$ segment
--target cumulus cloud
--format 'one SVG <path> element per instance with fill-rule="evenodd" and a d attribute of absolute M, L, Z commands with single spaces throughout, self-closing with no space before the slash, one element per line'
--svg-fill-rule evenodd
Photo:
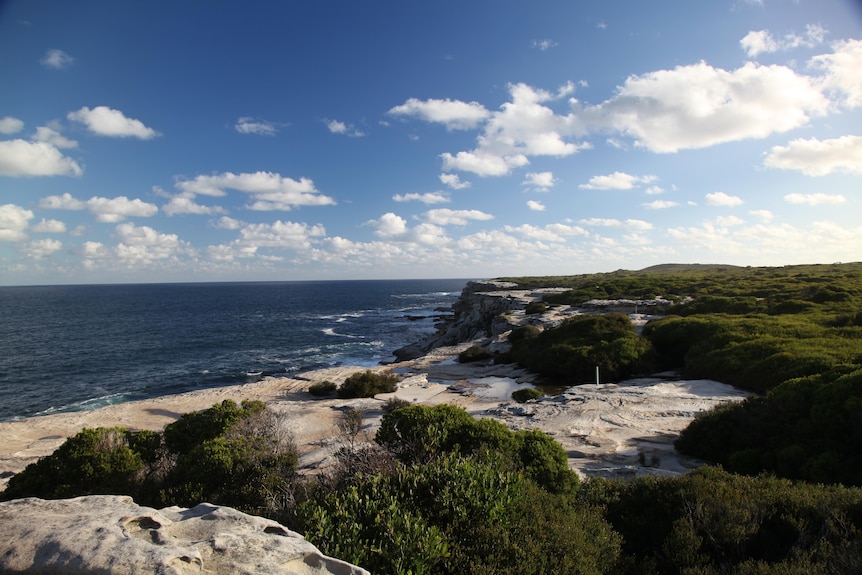
<path fill-rule="evenodd" d="M 100 222 L 113 223 L 120 222 L 129 217 L 152 217 L 159 211 L 156 205 L 148 203 L 136 198 L 131 200 L 125 196 L 120 196 L 113 198 L 95 197 L 91 198 L 86 202 L 86 206 L 89 211 L 95 215 L 96 219 Z"/>
<path fill-rule="evenodd" d="M 278 220 L 271 224 L 248 224 L 240 230 L 239 244 L 245 247 L 261 247 L 291 249 L 305 249 L 311 246 L 311 239 L 326 236 L 325 228 L 321 225 L 309 225 L 305 223 Z"/>
<path fill-rule="evenodd" d="M 39 208 L 44 209 L 81 210 L 86 208 L 86 203 L 76 199 L 68 192 L 59 196 L 55 195 L 45 197 L 40 200 L 39 204 Z"/>
<path fill-rule="evenodd" d="M 58 240 L 50 238 L 46 238 L 44 239 L 32 241 L 22 248 L 22 252 L 34 259 L 40 259 L 48 256 L 62 249 L 62 242 Z"/>
<path fill-rule="evenodd" d="M 391 238 L 403 235 L 407 232 L 407 223 L 405 219 L 389 211 L 376 220 L 371 220 L 365 223 L 375 228 L 375 234 L 383 238 Z"/>
<path fill-rule="evenodd" d="M 768 167 L 783 169 L 797 170 L 809 176 L 822 176 L 837 172 L 862 174 L 862 137 L 854 135 L 847 135 L 835 139 L 819 140 L 817 138 L 792 140 L 787 146 L 774 146 L 767 155 L 763 164 Z"/>
<path fill-rule="evenodd" d="M 337 120 L 325 119 L 324 122 L 331 133 L 345 135 L 352 137 L 363 137 L 365 134 L 354 126 Z"/>
<path fill-rule="evenodd" d="M 816 56 L 809 61 L 809 65 L 813 68 L 823 70 L 825 75 L 821 82 L 823 88 L 844 96 L 842 103 L 849 107 L 854 107 L 862 105 L 862 40 L 855 39 L 836 42 L 833 46 L 833 53 Z"/>
<path fill-rule="evenodd" d="M 775 38 L 768 30 L 751 31 L 741 40 L 740 44 L 749 57 L 755 57 L 762 53 L 769 53 L 788 50 L 800 47 L 812 48 L 823 43 L 827 30 L 821 26 L 808 24 L 804 34 L 800 35 L 789 33 L 780 38 Z"/>
<path fill-rule="evenodd" d="M 461 181 L 459 175 L 455 174 L 441 173 L 439 176 L 440 181 L 445 185 L 453 189 L 463 189 L 471 187 L 471 182 L 467 181 Z"/>
<path fill-rule="evenodd" d="M 811 117 L 825 114 L 831 104 L 809 76 L 800 75 L 785 66 L 764 66 L 750 62 L 735 70 L 729 71 L 712 67 L 704 62 L 696 64 L 629 77 L 612 98 L 599 105 L 583 109 L 581 114 L 592 128 L 614 129 L 633 138 L 636 145 L 658 153 L 670 153 L 685 149 L 703 148 L 722 143 L 764 137 L 806 125 Z"/>
<path fill-rule="evenodd" d="M 732 196 L 722 192 L 718 192 L 714 193 L 710 193 L 705 196 L 707 205 L 716 206 L 733 207 L 738 206 L 744 203 L 742 199 L 737 196 Z"/>
<path fill-rule="evenodd" d="M 473 152 L 461 151 L 454 155 L 447 152 L 440 155 L 444 170 L 455 170 L 472 172 L 480 176 L 500 176 L 508 174 L 512 168 L 526 166 L 529 162 L 525 155 L 520 154 L 504 156 L 483 152 Z"/>
<path fill-rule="evenodd" d="M 504 231 L 516 234 L 528 240 L 558 243 L 565 243 L 570 237 L 579 236 L 588 236 L 590 232 L 579 226 L 572 226 L 564 224 L 550 224 L 542 227 L 525 224 L 518 226 L 505 226 Z"/>
<path fill-rule="evenodd" d="M 312 206 L 333 205 L 337 203 L 331 198 L 319 193 L 311 179 L 305 178 L 295 180 L 273 172 L 260 172 L 235 174 L 230 172 L 214 175 L 200 175 L 192 180 L 181 180 L 176 182 L 175 187 L 183 192 L 188 197 L 203 195 L 221 197 L 227 194 L 227 190 L 232 189 L 249 194 L 253 200 L 248 209 L 260 211 L 287 211 L 299 206 Z"/>
<path fill-rule="evenodd" d="M 581 224 L 593 227 L 599 227 L 622 228 L 637 231 L 644 231 L 651 230 L 654 226 L 650 223 L 642 220 L 634 219 L 628 219 L 623 221 L 612 218 L 587 218 L 579 220 Z"/>
<path fill-rule="evenodd" d="M 425 213 L 425 217 L 428 222 L 439 226 L 452 225 L 465 226 L 472 220 L 476 220 L 483 221 L 493 219 L 493 215 L 477 210 L 455 210 L 442 208 L 430 210 Z"/>
<path fill-rule="evenodd" d="M 528 200 L 527 203 L 528 208 L 533 211 L 543 211 L 547 208 L 543 203 L 532 200 Z"/>
<path fill-rule="evenodd" d="M 491 116 L 490 112 L 477 102 L 465 102 L 457 100 L 443 99 L 431 99 L 423 101 L 415 98 L 409 98 L 405 103 L 390 109 L 387 114 L 412 118 L 432 123 L 439 123 L 445 125 L 448 130 L 461 130 L 474 128 Z"/>
<path fill-rule="evenodd" d="M 557 181 L 554 177 L 552 172 L 548 171 L 543 172 L 528 172 L 526 175 L 524 180 L 521 185 L 530 187 L 536 191 L 547 191 L 552 187 L 556 185 Z"/>
<path fill-rule="evenodd" d="M 0 119 L 0 133 L 5 134 L 13 134 L 18 132 L 22 130 L 24 126 L 24 122 L 22 120 L 9 116 L 7 116 Z"/>
<path fill-rule="evenodd" d="M 171 198 L 168 204 L 162 207 L 162 211 L 170 216 L 181 214 L 187 214 L 210 215 L 225 213 L 224 207 L 216 206 L 207 206 L 199 204 L 191 197 L 180 195 Z"/>
<path fill-rule="evenodd" d="M 244 134 L 269 135 L 274 135 L 278 132 L 276 125 L 271 122 L 263 120 L 255 120 L 254 118 L 246 117 L 240 117 L 234 127 L 237 132 Z"/>
<path fill-rule="evenodd" d="M 159 135 L 155 130 L 146 126 L 139 120 L 127 117 L 120 111 L 104 106 L 98 106 L 92 109 L 85 107 L 66 115 L 69 120 L 84 124 L 90 132 L 101 136 L 114 137 L 132 137 L 145 140 L 151 139 Z"/>
<path fill-rule="evenodd" d="M 845 203 L 846 199 L 842 194 L 834 194 L 816 193 L 810 194 L 792 193 L 784 196 L 785 201 L 794 204 L 804 204 L 812 206 L 823 205 L 839 205 Z"/>
<path fill-rule="evenodd" d="M 65 233 L 67 230 L 65 223 L 59 220 L 42 218 L 40 222 L 32 226 L 32 231 L 35 233 Z"/>
<path fill-rule="evenodd" d="M 632 189 L 638 184 L 654 182 L 658 178 L 654 175 L 636 176 L 621 172 L 614 172 L 613 174 L 607 175 L 595 176 L 590 179 L 588 183 L 579 185 L 580 189 L 605 190 L 615 189 L 618 190 L 625 190 Z"/>
<path fill-rule="evenodd" d="M 447 203 L 451 201 L 448 195 L 442 192 L 429 192 L 431 193 L 417 194 L 419 193 L 398 194 L 394 195 L 392 199 L 397 202 L 401 202 L 418 201 L 427 204 Z"/>
<path fill-rule="evenodd" d="M 59 49 L 50 49 L 46 53 L 40 61 L 41 64 L 52 69 L 62 69 L 67 67 L 74 63 L 75 59 L 64 51 Z"/>
<path fill-rule="evenodd" d="M 83 173 L 82 168 L 72 159 L 63 155 L 56 146 L 43 142 L 30 142 L 20 139 L 0 141 L 0 175 L 16 177 L 65 175 L 70 176 L 77 176 Z"/>
<path fill-rule="evenodd" d="M 749 214 L 757 218 L 758 218 L 764 222 L 770 222 L 774 218 L 774 214 L 769 210 L 761 209 L 763 210 L 753 210 L 749 211 Z"/>
<path fill-rule="evenodd" d="M 37 142 L 42 142 L 61 149 L 68 149 L 77 148 L 78 144 L 77 142 L 62 135 L 59 131 L 47 126 L 39 126 L 31 139 Z"/>
<path fill-rule="evenodd" d="M 679 205 L 678 202 L 666 200 L 654 200 L 656 201 L 648 202 L 643 204 L 646 208 L 651 209 L 665 209 L 677 206 Z"/>
<path fill-rule="evenodd" d="M 223 216 L 215 221 L 210 224 L 215 228 L 232 230 L 237 230 L 241 228 L 246 225 L 243 221 L 232 218 L 228 216 Z"/>
<path fill-rule="evenodd" d="M 149 264 L 156 260 L 163 260 L 176 257 L 189 248 L 176 234 L 166 234 L 159 232 L 148 226 L 137 226 L 132 223 L 123 223 L 116 226 L 115 233 L 118 240 L 115 250 L 115 255 L 126 264 L 132 266 Z"/>
<path fill-rule="evenodd" d="M 26 232 L 29 222 L 34 216 L 32 211 L 13 204 L 0 205 L 0 241 L 19 241 L 27 238 Z"/>

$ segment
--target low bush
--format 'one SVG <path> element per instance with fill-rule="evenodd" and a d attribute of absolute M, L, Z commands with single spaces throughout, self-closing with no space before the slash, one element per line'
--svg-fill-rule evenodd
<path fill-rule="evenodd" d="M 541 314 L 548 310 L 548 306 L 546 303 L 539 301 L 528 303 L 525 309 L 525 313 L 528 315 Z"/>
<path fill-rule="evenodd" d="M 375 372 L 371 370 L 353 374 L 344 381 L 337 391 L 338 398 L 350 398 L 373 397 L 378 394 L 394 392 L 397 387 L 398 377 L 390 372 Z"/>
<path fill-rule="evenodd" d="M 309 393 L 313 395 L 318 397 L 323 396 L 334 395 L 337 389 L 337 385 L 333 382 L 329 381 L 323 381 L 321 382 L 317 382 L 311 385 L 308 389 Z"/>
<path fill-rule="evenodd" d="M 458 361 L 461 363 L 467 363 L 475 361 L 479 361 L 488 359 L 492 356 L 486 349 L 480 346 L 473 346 L 458 354 Z"/>
<path fill-rule="evenodd" d="M 523 403 L 530 400 L 537 399 L 543 396 L 543 393 L 539 390 L 535 388 L 523 388 L 515 391 L 511 394 L 512 399 L 520 403 Z"/>

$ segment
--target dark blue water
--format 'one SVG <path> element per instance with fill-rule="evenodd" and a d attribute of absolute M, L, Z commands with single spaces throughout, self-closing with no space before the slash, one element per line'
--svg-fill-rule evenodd
<path fill-rule="evenodd" d="M 393 350 L 433 333 L 436 318 L 456 300 L 466 280 L 402 280 L 394 281 L 295 282 L 13 287 L 0 287 L 0 421 L 59 411 L 89 409 L 112 403 L 257 380 L 268 375 L 286 375 L 314 368 L 338 365 L 372 366 L 392 359 Z"/>

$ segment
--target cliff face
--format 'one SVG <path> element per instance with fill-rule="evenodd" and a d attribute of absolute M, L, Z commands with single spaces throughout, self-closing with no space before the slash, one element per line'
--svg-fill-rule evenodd
<path fill-rule="evenodd" d="M 272 521 L 248 515 L 230 508 L 204 504 L 188 509 L 172 507 L 159 510 L 138 506 L 127 496 L 88 496 L 64 500 L 21 499 L 0 503 L 0 573 L 61 573 L 66 574 L 183 575 L 193 573 L 206 573 L 304 575 L 369 575 L 365 570 L 326 556 L 299 535 Z"/>
<path fill-rule="evenodd" d="M 506 322 L 498 317 L 511 310 L 523 309 L 532 298 L 525 297 L 525 292 L 515 290 L 516 284 L 490 280 L 468 282 L 457 301 L 452 305 L 453 318 L 439 326 L 436 334 L 424 341 L 409 345 L 393 352 L 400 361 L 418 358 L 434 348 L 452 345 L 476 339 L 498 335 L 501 326 L 505 326 Z"/>

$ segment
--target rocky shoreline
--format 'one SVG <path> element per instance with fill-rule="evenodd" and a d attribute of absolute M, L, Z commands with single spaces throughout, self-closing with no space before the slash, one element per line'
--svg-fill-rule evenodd
<path fill-rule="evenodd" d="M 11 475 L 57 448 L 64 440 L 86 427 L 111 426 L 158 430 L 188 412 L 207 408 L 226 399 L 263 401 L 285 416 L 289 430 L 302 451 L 300 465 L 311 474 L 329 465 L 337 432 L 336 418 L 345 405 L 363 410 L 365 436 L 370 441 L 381 417 L 383 403 L 393 397 L 424 404 L 453 403 L 464 407 L 475 416 L 499 419 L 514 429 L 540 429 L 554 436 L 568 450 L 571 466 L 583 476 L 677 475 L 702 463 L 678 455 L 672 442 L 696 414 L 724 402 L 741 400 L 746 394 L 730 386 L 708 380 L 684 381 L 671 374 L 629 381 L 570 387 L 561 394 L 521 404 L 511 401 L 511 392 L 519 387 L 540 383 L 537 376 L 514 365 L 489 362 L 457 363 L 457 354 L 478 343 L 492 351 L 506 351 L 508 331 L 526 323 L 546 328 L 582 313 L 604 313 L 608 308 L 631 309 L 639 302 L 599 302 L 591 306 L 551 308 L 541 314 L 524 314 L 526 306 L 548 292 L 549 288 L 523 289 L 498 281 L 470 282 L 433 337 L 397 351 L 397 361 L 374 370 L 392 370 L 403 377 L 396 392 L 371 398 L 348 400 L 314 398 L 307 390 L 311 384 L 324 381 L 341 382 L 364 367 L 346 366 L 317 370 L 288 378 L 270 377 L 254 383 L 204 390 L 102 407 L 96 410 L 48 415 L 0 424 L 0 489 Z M 651 316 L 644 314 L 629 314 L 636 325 L 645 323 Z"/>

